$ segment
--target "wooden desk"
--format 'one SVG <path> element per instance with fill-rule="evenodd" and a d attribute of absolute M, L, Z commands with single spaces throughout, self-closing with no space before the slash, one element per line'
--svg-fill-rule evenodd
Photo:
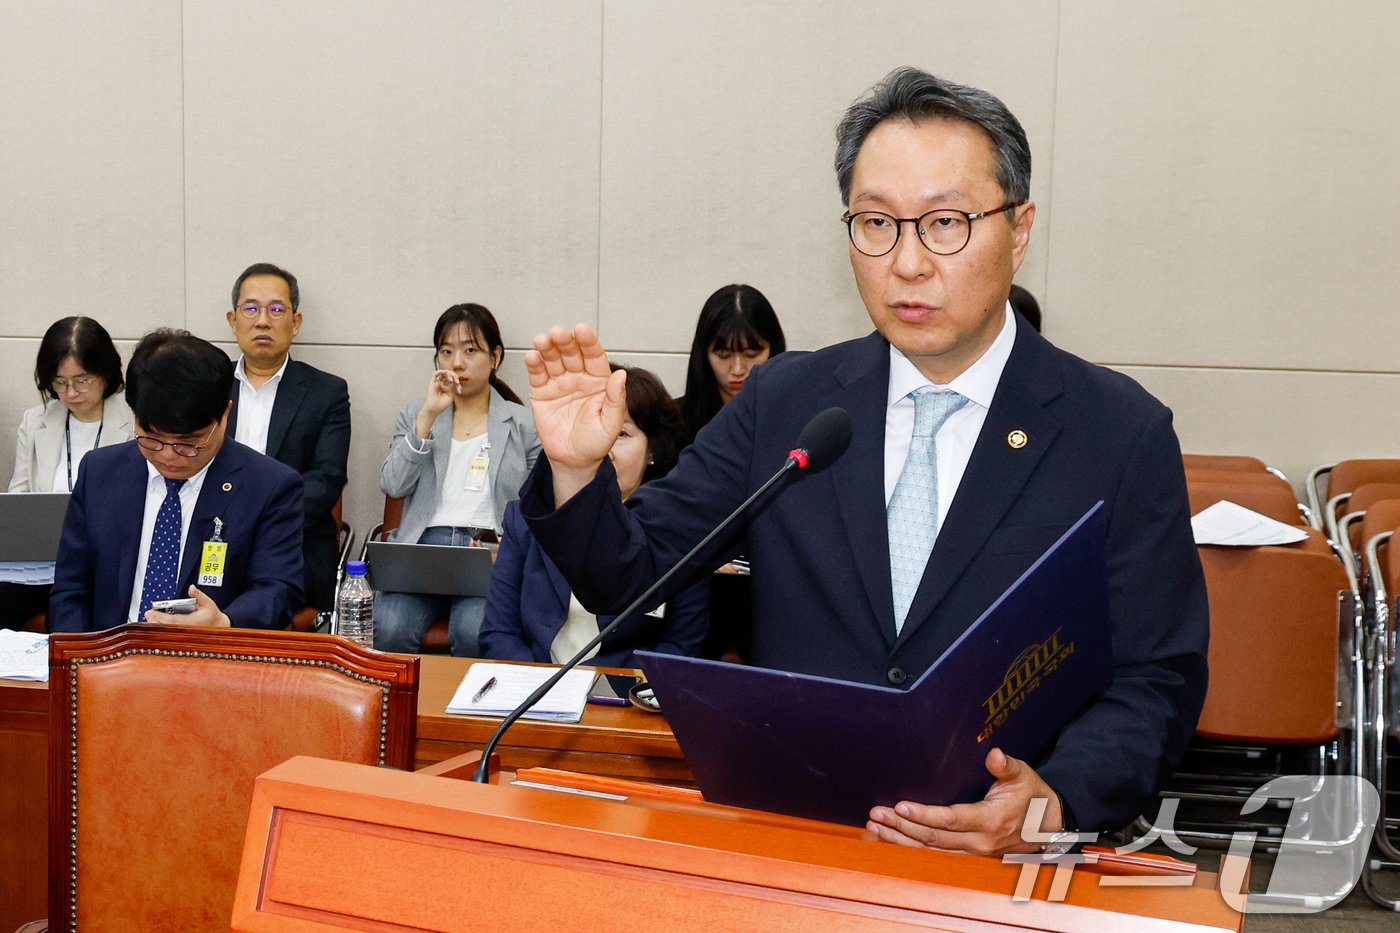
<path fill-rule="evenodd" d="M 861 829 L 710 805 L 646 799 L 607 800 L 501 784 L 493 786 L 298 756 L 257 778 L 231 926 L 240 933 L 269 933 L 313 929 L 612 929 L 620 925 L 667 931 L 766 930 L 1044 930 L 1111 930 L 1121 933 L 1241 929 L 1244 917 L 1226 907 L 1211 872 L 1188 876 L 1186 886 L 1111 887 L 1087 871 L 1074 871 L 1060 903 L 1051 892 L 1054 870 L 1039 869 L 1031 898 L 1015 901 L 1022 867 L 984 858 L 883 844 Z"/>
<path fill-rule="evenodd" d="M 522 719 L 513 725 L 498 748 L 504 768 L 545 767 L 654 781 L 693 783 L 693 776 L 664 717 L 633 708 L 588 704 L 581 723 L 565 724 Z M 445 708 L 471 663 L 469 659 L 424 655 L 421 660 L 415 769 L 482 747 L 500 722 L 498 718 L 472 717 L 445 713 Z"/>
<path fill-rule="evenodd" d="M 47 916 L 48 878 L 47 846 L 49 707 L 47 684 L 0 680 L 0 930 L 11 930 L 28 921 Z"/>
<path fill-rule="evenodd" d="M 47 842 L 49 706 L 47 685 L 0 679 L 0 932 L 46 916 L 48 880 Z M 589 705 L 578 725 L 521 720 L 509 732 L 499 749 L 505 768 L 546 767 L 654 781 L 689 782 L 694 781 L 664 717 L 628 707 Z M 472 660 L 425 654 L 421 659 L 415 769 L 483 746 L 501 720 L 447 714 L 444 709 Z"/>

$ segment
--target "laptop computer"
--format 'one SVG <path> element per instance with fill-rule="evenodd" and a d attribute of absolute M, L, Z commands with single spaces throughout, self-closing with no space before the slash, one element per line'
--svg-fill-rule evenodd
<path fill-rule="evenodd" d="M 64 519 L 70 495 L 65 493 L 0 493 L 0 561 L 31 562 L 50 562 L 56 559 Z"/>
<path fill-rule="evenodd" d="M 388 592 L 406 592 L 433 595 L 486 597 L 489 588 L 492 565 L 492 552 L 489 548 L 392 542 L 370 541 L 366 553 L 369 577 L 375 589 Z"/>
<path fill-rule="evenodd" d="M 871 806 L 909 799 L 936 805 L 979 800 L 992 782 L 983 761 L 992 746 L 1027 760 L 1044 750 L 1067 721 L 1110 682 L 1112 665 L 1103 508 L 1100 502 L 1028 568 L 908 690 L 638 650 L 637 655 L 706 801 L 861 826 Z"/>

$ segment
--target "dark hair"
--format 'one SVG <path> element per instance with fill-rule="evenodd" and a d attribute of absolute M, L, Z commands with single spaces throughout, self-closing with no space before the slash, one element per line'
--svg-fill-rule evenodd
<path fill-rule="evenodd" d="M 1041 330 L 1041 312 L 1038 302 L 1028 290 L 1014 283 L 1010 288 L 1009 301 L 1013 309 L 1021 315 L 1034 329 L 1038 334 Z"/>
<path fill-rule="evenodd" d="M 878 125 L 888 119 L 901 119 L 914 123 L 930 119 L 957 119 L 973 124 L 986 134 L 995 152 L 997 180 L 1007 203 L 1022 203 L 1030 199 L 1031 154 L 1024 128 L 1002 101 L 984 90 L 951 82 L 911 67 L 902 67 L 895 70 L 846 110 L 836 130 L 837 144 L 835 167 L 843 204 L 849 205 L 853 170 L 857 155 L 867 136 Z M 1014 223 L 1016 212 L 1006 212 L 1007 219 Z"/>
<path fill-rule="evenodd" d="M 104 400 L 123 388 L 122 361 L 107 330 L 96 320 L 81 316 L 71 316 L 56 321 L 46 330 L 37 353 L 34 375 L 35 383 L 43 401 L 58 398 L 51 386 L 64 359 L 71 355 L 87 373 L 101 377 L 105 381 Z"/>
<path fill-rule="evenodd" d="M 238 305 L 241 287 L 247 278 L 254 276 L 261 276 L 265 275 L 279 277 L 287 283 L 293 313 L 299 310 L 299 287 L 296 277 L 289 272 L 271 263 L 260 262 L 250 266 L 239 275 L 234 284 L 231 297 L 232 307 L 236 310 Z"/>
<path fill-rule="evenodd" d="M 517 404 L 524 404 L 520 397 L 498 377 L 495 355 L 498 350 L 503 354 L 504 346 L 498 325 L 492 313 L 481 304 L 465 303 L 449 307 L 439 318 L 434 328 L 433 343 L 435 351 L 443 345 L 449 330 L 464 323 L 474 340 L 480 338 L 493 361 L 489 384 L 506 399 Z"/>
<path fill-rule="evenodd" d="M 143 428 L 178 435 L 200 432 L 223 416 L 229 405 L 234 379 L 234 365 L 226 354 L 208 342 L 183 330 L 161 328 L 146 334 L 133 352 L 127 371 L 126 399 L 136 420 Z"/>
<path fill-rule="evenodd" d="M 716 415 L 723 405 L 707 354 L 713 349 L 738 351 L 759 349 L 767 344 L 772 357 L 785 351 L 786 345 L 782 328 L 770 303 L 758 289 L 746 284 L 731 284 L 718 289 L 705 301 L 700 314 L 690 352 L 682 410 L 688 442 Z"/>
<path fill-rule="evenodd" d="M 684 425 L 678 408 L 662 382 L 655 374 L 646 369 L 612 364 L 611 370 L 627 372 L 626 394 L 629 418 L 648 438 L 649 463 L 643 472 L 642 483 L 665 476 L 676 464 L 684 439 Z"/>

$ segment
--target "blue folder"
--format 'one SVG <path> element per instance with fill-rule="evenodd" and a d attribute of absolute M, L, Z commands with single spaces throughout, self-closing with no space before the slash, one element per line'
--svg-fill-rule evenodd
<path fill-rule="evenodd" d="M 864 825 L 871 807 L 911 800 L 933 805 L 981 800 L 992 783 L 983 759 L 994 746 L 1017 758 L 1034 760 L 1048 750 L 1060 729 L 1110 682 L 1112 666 L 1103 509 L 1100 501 L 1038 559 L 906 690 L 733 664 L 640 651 L 636 654 L 707 801 L 840 823 Z"/>

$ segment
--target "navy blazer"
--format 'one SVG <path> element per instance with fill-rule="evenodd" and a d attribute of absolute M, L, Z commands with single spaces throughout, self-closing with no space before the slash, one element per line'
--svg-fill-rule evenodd
<path fill-rule="evenodd" d="M 876 684 L 908 686 L 1052 543 L 1097 500 L 1105 500 L 1115 672 L 1108 692 L 1084 708 L 1031 763 L 1068 804 L 1081 830 L 1119 828 L 1141 813 L 1177 762 L 1194 730 L 1206 689 L 1207 602 L 1203 576 L 1191 533 L 1183 467 L 1169 411 L 1129 378 L 1059 351 L 1018 318 L 1014 347 L 902 631 L 894 631 L 883 479 L 884 436 L 890 347 L 878 333 L 811 353 L 785 353 L 755 370 L 743 390 L 700 434 L 673 472 L 618 505 L 608 462 L 585 490 L 554 512 L 547 458 L 543 458 L 522 491 L 522 510 L 542 544 L 589 607 L 614 610 L 667 568 L 780 466 L 806 421 L 829 406 L 844 406 L 854 419 L 851 446 L 829 469 L 792 478 L 754 506 L 746 530 L 713 545 L 702 562 L 705 571 L 733 556 L 745 532 L 753 582 L 754 622 L 752 660 L 756 665 Z M 1018 429 L 1028 436 L 1024 446 L 1012 447 L 1007 436 Z"/>
<path fill-rule="evenodd" d="M 212 536 L 216 516 L 222 521 L 222 538 L 228 545 L 223 585 L 201 587 L 237 627 L 286 628 L 302 599 L 302 483 L 295 471 L 227 438 L 209 466 L 194 509 L 181 560 L 177 591 L 182 597 L 196 580 L 203 542 Z M 64 520 L 48 614 L 50 631 L 90 631 L 125 624 L 134 588 L 145 505 L 147 463 L 134 440 L 115 447 L 98 449 L 84 457 Z"/>
<path fill-rule="evenodd" d="M 509 502 L 504 513 L 504 534 L 493 570 L 480 637 L 481 652 L 484 658 L 552 663 L 551 647 L 568 614 L 571 592 L 568 582 L 538 544 L 520 512 L 518 501 Z M 693 656 L 698 653 L 708 626 L 707 583 L 702 580 L 666 601 L 664 619 L 641 614 L 609 635 L 588 665 L 610 667 L 636 667 L 634 652 L 638 648 L 672 654 Z M 598 619 L 599 628 L 612 622 L 615 616 L 602 614 Z"/>
<path fill-rule="evenodd" d="M 346 380 L 292 358 L 278 385 L 269 424 L 265 454 L 302 475 L 304 487 L 304 601 L 322 610 L 333 608 L 339 556 L 339 530 L 331 513 L 346 484 L 351 431 L 350 402 Z M 231 395 L 233 404 L 228 423 L 228 438 L 235 438 L 241 384 L 235 379 Z"/>

